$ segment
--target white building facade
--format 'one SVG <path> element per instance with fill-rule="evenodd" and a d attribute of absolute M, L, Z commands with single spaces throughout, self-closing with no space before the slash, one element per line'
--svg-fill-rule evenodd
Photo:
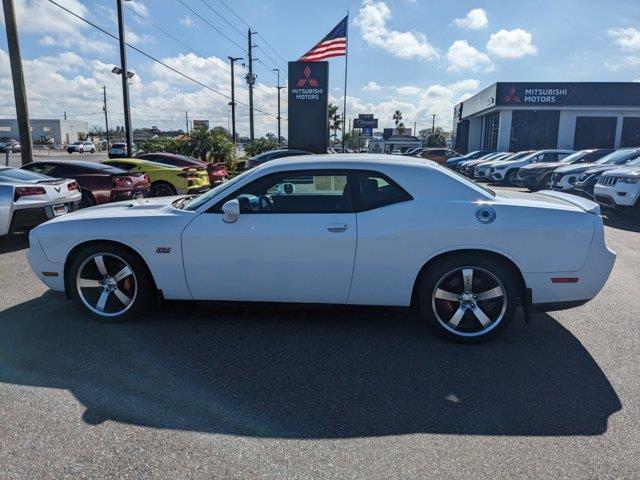
<path fill-rule="evenodd" d="M 51 138 L 57 145 L 66 145 L 87 138 L 89 131 L 88 122 L 77 120 L 51 119 L 30 119 L 32 137 L 34 142 L 47 141 Z M 0 137 L 7 137 L 19 140 L 19 135 L 17 121 L 16 119 L 0 119 Z"/>

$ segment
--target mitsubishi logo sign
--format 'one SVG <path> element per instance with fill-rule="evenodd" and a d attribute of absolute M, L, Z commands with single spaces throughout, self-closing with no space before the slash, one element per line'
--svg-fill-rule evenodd
<path fill-rule="evenodd" d="M 299 79 L 296 85 L 297 88 L 303 87 L 308 83 L 310 87 L 318 87 L 319 85 L 316 79 L 310 78 L 311 73 L 311 68 L 307 65 L 303 72 L 305 77 L 306 78 Z"/>

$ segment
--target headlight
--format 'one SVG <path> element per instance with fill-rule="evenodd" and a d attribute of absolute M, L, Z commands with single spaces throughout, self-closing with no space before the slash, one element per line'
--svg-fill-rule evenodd
<path fill-rule="evenodd" d="M 633 184 L 638 183 L 640 180 L 640 178 L 636 177 L 621 177 L 617 180 L 622 183 Z"/>

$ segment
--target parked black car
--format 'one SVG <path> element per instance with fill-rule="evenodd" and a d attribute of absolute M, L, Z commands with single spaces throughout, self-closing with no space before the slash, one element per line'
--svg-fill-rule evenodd
<path fill-rule="evenodd" d="M 594 198 L 594 187 L 600 177 L 604 172 L 618 168 L 618 166 L 623 165 L 640 158 L 640 148 L 626 148 L 620 149 L 604 157 L 593 166 L 582 173 L 578 178 L 574 186 L 576 193 L 582 196 L 592 199 Z"/>
<path fill-rule="evenodd" d="M 516 185 L 528 188 L 531 192 L 547 188 L 551 188 L 553 171 L 562 166 L 588 163 L 592 163 L 613 152 L 613 149 L 589 149 L 578 151 L 569 155 L 560 161 L 548 163 L 533 163 L 520 168 L 516 180 Z"/>
<path fill-rule="evenodd" d="M 480 150 L 478 151 L 473 151 L 466 154 L 462 156 L 456 157 L 450 159 L 445 162 L 445 166 L 456 170 L 459 163 L 464 161 L 471 160 L 479 159 L 479 158 L 491 153 L 495 153 L 495 150 Z"/>
<path fill-rule="evenodd" d="M 307 155 L 311 155 L 313 153 L 301 150 L 285 149 L 278 149 L 261 153 L 250 158 L 246 161 L 244 169 L 247 170 L 263 163 L 280 158 L 291 156 Z"/>

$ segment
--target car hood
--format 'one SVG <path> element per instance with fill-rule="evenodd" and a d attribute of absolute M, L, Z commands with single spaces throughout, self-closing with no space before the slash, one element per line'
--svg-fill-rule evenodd
<path fill-rule="evenodd" d="M 596 165 L 596 166 L 589 168 L 582 173 L 590 175 L 594 174 L 597 174 L 612 170 L 619 168 L 619 166 L 613 165 Z"/>
<path fill-rule="evenodd" d="M 553 170 L 559 167 L 567 166 L 559 162 L 553 162 L 551 163 L 546 163 L 538 164 L 540 163 L 531 164 L 521 167 L 521 170 L 524 170 L 525 172 L 544 171 Z"/>
<path fill-rule="evenodd" d="M 600 165 L 593 163 L 584 163 L 576 165 L 568 165 L 560 167 L 555 171 L 565 174 L 569 173 L 574 174 L 581 173 L 593 167 L 597 167 Z"/>
<path fill-rule="evenodd" d="M 614 169 L 608 170 L 605 174 L 612 176 L 623 176 L 636 177 L 640 177 L 640 166 L 618 166 Z"/>
<path fill-rule="evenodd" d="M 91 220 L 113 218 L 125 218 L 169 215 L 185 211 L 177 209 L 172 206 L 172 203 L 183 196 L 172 196 L 169 197 L 144 198 L 104 204 L 88 208 L 78 210 L 56 218 L 47 223 L 55 223 L 85 220 Z"/>

